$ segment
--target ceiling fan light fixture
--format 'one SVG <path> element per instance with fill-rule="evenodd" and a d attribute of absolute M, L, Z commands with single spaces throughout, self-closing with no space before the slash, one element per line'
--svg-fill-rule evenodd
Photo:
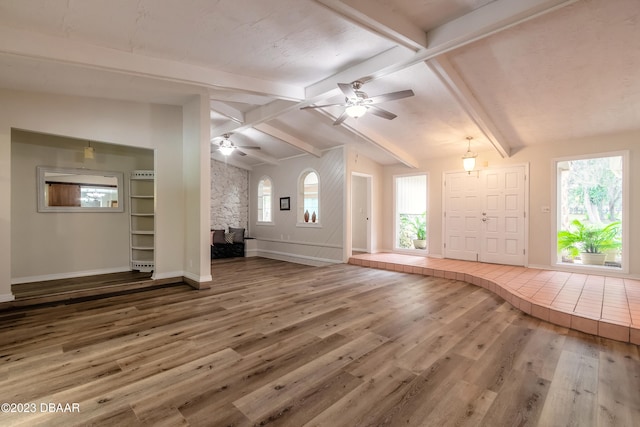
<path fill-rule="evenodd" d="M 234 150 L 234 147 L 231 147 L 221 146 L 219 150 L 223 155 L 227 156 L 231 154 Z"/>
<path fill-rule="evenodd" d="M 470 148 L 470 144 L 472 137 L 467 137 L 468 143 L 468 149 L 464 156 L 462 157 L 463 161 L 463 167 L 465 171 L 469 174 L 474 170 L 476 163 L 476 158 L 478 154 L 476 153 L 471 152 Z"/>
<path fill-rule="evenodd" d="M 235 148 L 236 148 L 232 142 L 228 139 L 228 135 L 226 133 L 223 140 L 219 143 L 219 150 L 222 155 L 227 156 L 231 155 Z"/>
<path fill-rule="evenodd" d="M 234 151 L 235 147 L 231 145 L 224 145 L 221 143 L 219 150 L 223 155 L 227 156 L 231 154 Z"/>
<path fill-rule="evenodd" d="M 347 106 L 345 110 L 348 116 L 354 118 L 358 118 L 364 115 L 367 111 L 367 107 L 363 105 L 359 104 L 355 104 Z"/>

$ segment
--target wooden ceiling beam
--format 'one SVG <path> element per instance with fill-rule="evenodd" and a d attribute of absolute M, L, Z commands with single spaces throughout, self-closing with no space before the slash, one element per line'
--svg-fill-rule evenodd
<path fill-rule="evenodd" d="M 238 110 L 223 102 L 218 101 L 214 100 L 210 100 L 210 109 L 232 120 L 238 124 L 242 124 L 245 120 L 244 113 Z"/>
<path fill-rule="evenodd" d="M 211 129 L 211 136 L 214 137 L 220 136 L 226 133 L 237 133 L 273 119 L 284 113 L 300 108 L 300 103 L 280 100 L 277 100 L 249 111 L 244 114 L 245 120 L 244 124 L 238 124 L 233 121 L 230 121 L 223 125 Z"/>
<path fill-rule="evenodd" d="M 353 22 L 378 34 L 394 42 L 411 50 L 416 51 L 423 49 L 427 47 L 427 36 L 425 32 L 414 24 L 408 19 L 402 15 L 395 12 L 386 4 L 374 2 L 370 0 L 316 0 L 316 1 Z"/>
<path fill-rule="evenodd" d="M 277 98 L 297 101 L 304 98 L 304 89 L 300 87 L 227 72 L 196 65 L 155 57 L 146 56 L 84 43 L 69 39 L 16 29 L 0 25 L 0 53 L 14 55 L 28 58 L 82 66 L 91 68 L 137 76 L 146 77 L 201 87 L 217 89 L 227 89 Z"/>
<path fill-rule="evenodd" d="M 283 113 L 311 104 L 338 94 L 337 83 L 348 83 L 363 77 L 375 79 L 403 69 L 423 61 L 427 61 L 445 53 L 562 7 L 574 3 L 579 0 L 497 0 L 429 31 L 427 35 L 427 47 L 422 47 L 421 37 L 414 26 L 405 32 L 400 32 L 398 25 L 403 20 L 396 16 L 387 18 L 381 17 L 381 10 L 370 11 L 365 5 L 371 1 L 349 0 L 315 0 L 351 21 L 358 20 L 370 30 L 400 45 L 313 84 L 305 88 L 304 101 L 289 103 L 279 100 L 257 108 L 246 113 L 246 122 L 240 126 L 234 123 L 215 129 L 213 135 L 239 130 L 274 118 Z M 346 128 L 379 147 L 407 166 L 414 167 L 417 163 L 413 157 L 379 135 L 374 135 L 371 131 L 366 135 L 343 123 Z M 488 118 L 481 108 L 470 109 L 484 126 L 483 131 L 494 145 L 501 155 L 509 155 L 510 150 L 497 129 Z M 470 106 L 475 105 L 472 100 L 460 101 Z M 458 85 L 459 96 L 464 96 L 464 92 Z M 402 42 L 396 39 L 401 36 L 408 39 Z M 421 47 L 415 52 L 407 43 L 412 44 L 414 48 Z M 333 117 L 323 111 L 324 116 Z"/>
<path fill-rule="evenodd" d="M 267 123 L 260 123 L 253 126 L 253 128 L 270 136 L 286 143 L 304 152 L 312 155 L 318 158 L 322 156 L 322 152 L 312 145 L 290 134 Z"/>
<path fill-rule="evenodd" d="M 427 65 L 454 97 L 472 120 L 500 155 L 502 158 L 510 157 L 511 147 L 502 135 L 498 128 L 479 102 L 475 95 L 455 69 L 447 59 L 445 55 L 427 61 Z"/>
<path fill-rule="evenodd" d="M 367 142 L 377 147 L 399 162 L 410 168 L 418 168 L 418 162 L 415 157 L 411 155 L 393 143 L 389 141 L 381 135 L 371 130 L 364 131 L 361 129 L 357 129 L 349 124 L 345 121 L 340 126 L 347 130 L 362 140 Z M 332 121 L 335 121 L 337 117 L 323 110 L 318 109 L 311 112 L 327 117 Z"/>

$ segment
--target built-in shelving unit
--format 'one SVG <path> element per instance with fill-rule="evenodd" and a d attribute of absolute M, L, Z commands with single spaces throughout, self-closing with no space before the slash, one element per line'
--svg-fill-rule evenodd
<path fill-rule="evenodd" d="M 153 271 L 155 266 L 155 260 L 154 256 L 155 246 L 155 211 L 154 184 L 155 174 L 153 170 L 135 170 L 131 172 L 129 183 L 130 215 L 130 251 L 131 269 L 139 271 L 148 272 Z"/>

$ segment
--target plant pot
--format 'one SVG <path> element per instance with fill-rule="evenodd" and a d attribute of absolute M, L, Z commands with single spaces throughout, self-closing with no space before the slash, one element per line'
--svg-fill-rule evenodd
<path fill-rule="evenodd" d="M 606 257 L 606 253 L 581 253 L 580 256 L 583 265 L 604 265 Z"/>
<path fill-rule="evenodd" d="M 616 249 L 608 249 L 603 251 L 606 255 L 605 262 L 615 263 L 617 260 L 618 250 Z"/>
<path fill-rule="evenodd" d="M 426 249 L 426 240 L 413 239 L 413 244 L 415 249 Z"/>

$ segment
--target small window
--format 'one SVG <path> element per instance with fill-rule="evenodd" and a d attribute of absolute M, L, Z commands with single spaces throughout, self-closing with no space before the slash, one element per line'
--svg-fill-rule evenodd
<path fill-rule="evenodd" d="M 258 200 L 257 205 L 258 209 L 257 216 L 257 222 L 272 222 L 272 196 L 273 190 L 271 181 L 268 177 L 264 177 L 259 181 L 258 188 Z"/>
<path fill-rule="evenodd" d="M 298 222 L 311 223 L 319 223 L 320 219 L 319 199 L 320 193 L 320 186 L 318 174 L 312 170 L 307 170 L 301 176 L 299 182 L 299 189 Z"/>
<path fill-rule="evenodd" d="M 427 174 L 419 174 L 421 175 L 399 176 L 394 177 L 395 219 L 395 237 L 394 248 L 400 250 L 425 251 L 427 244 Z"/>

